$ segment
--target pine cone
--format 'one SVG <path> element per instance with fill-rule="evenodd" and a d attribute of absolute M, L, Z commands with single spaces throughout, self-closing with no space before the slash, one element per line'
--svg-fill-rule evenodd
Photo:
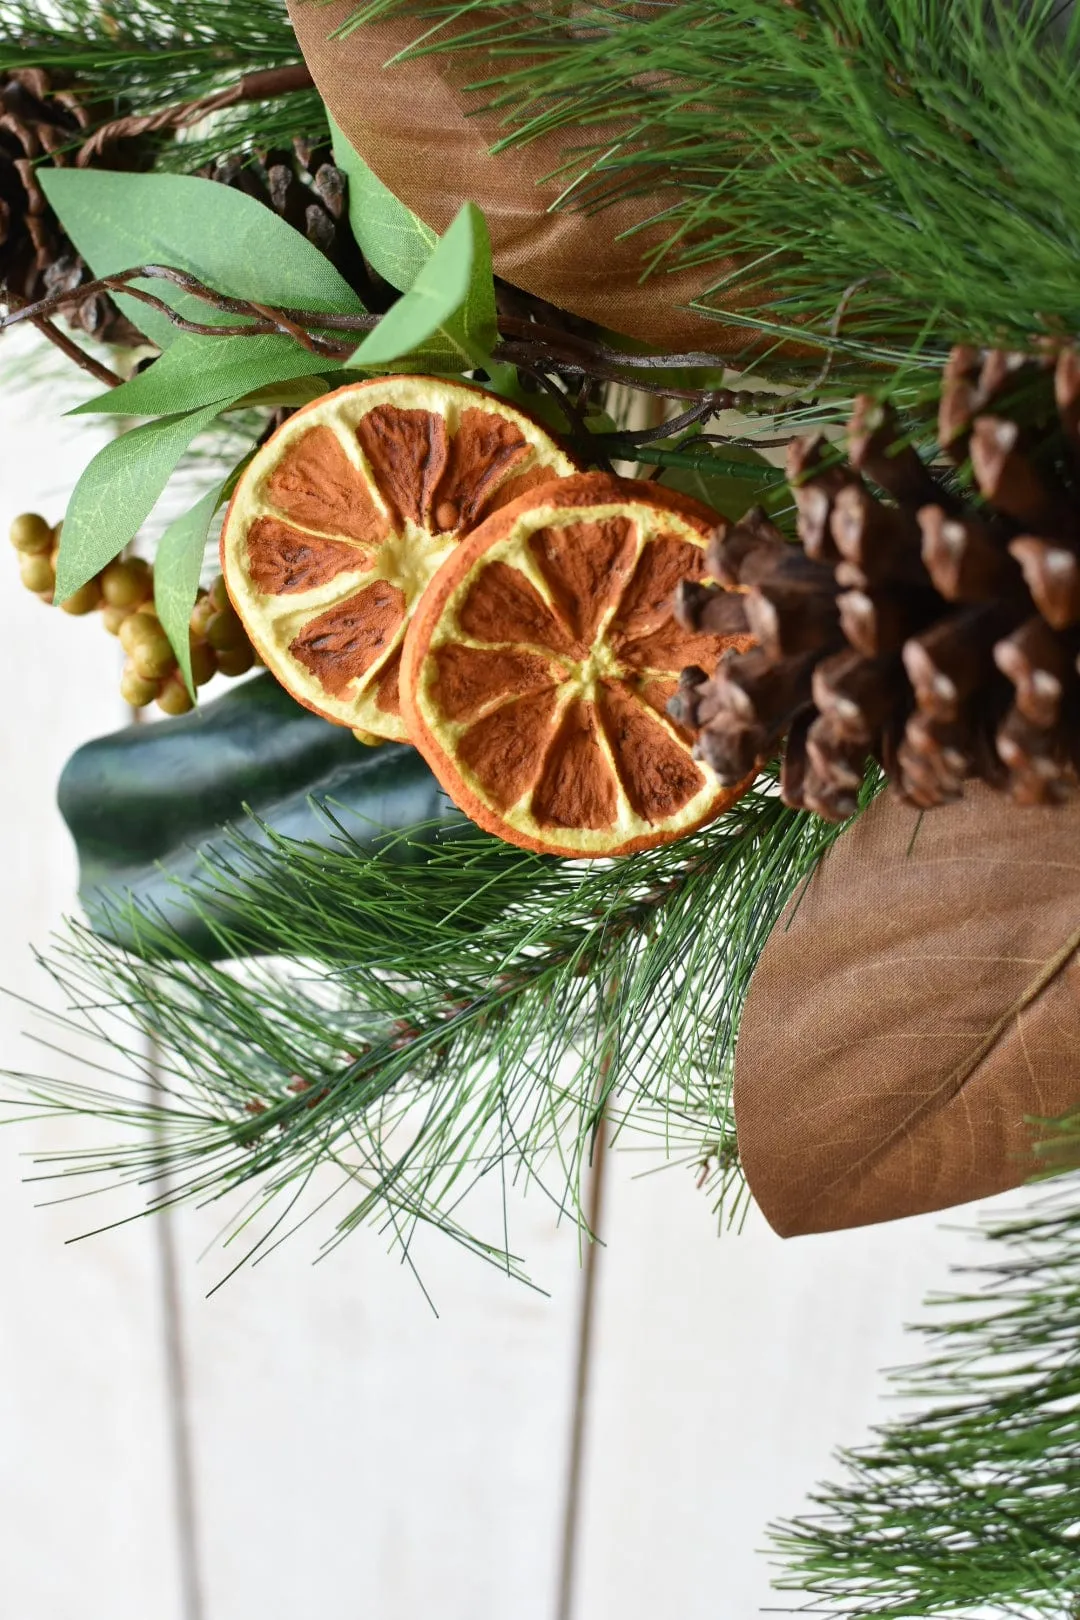
<path fill-rule="evenodd" d="M 347 177 L 333 164 L 331 149 L 297 139 L 291 150 L 279 149 L 252 154 L 230 153 L 199 171 L 201 176 L 239 189 L 275 211 L 331 260 L 347 281 L 362 288 L 367 278 L 362 257 L 349 223 L 347 203 Z"/>
<path fill-rule="evenodd" d="M 717 612 L 732 613 L 731 586 L 739 587 L 744 622 L 758 640 L 757 649 L 725 658 L 712 679 L 688 669 L 670 709 L 676 720 L 698 732 L 697 753 L 728 783 L 736 783 L 787 739 L 780 781 L 784 802 L 838 821 L 853 812 L 869 756 L 879 761 L 903 800 L 923 809 L 958 800 L 966 780 L 977 776 L 1022 804 L 1056 804 L 1077 792 L 1080 750 L 1080 353 L 1066 348 L 1055 359 L 957 348 L 947 365 L 938 428 L 944 456 L 957 467 L 970 465 L 976 489 L 959 494 L 956 478 L 936 477 L 903 438 L 891 409 L 862 396 L 849 427 L 849 461 L 835 460 L 821 436 L 793 442 L 787 459 L 802 546 L 788 544 L 759 510 L 712 543 L 707 566 L 728 590 L 683 582 L 675 614 L 687 628 L 705 628 Z"/>
<path fill-rule="evenodd" d="M 92 118 L 74 88 L 58 87 L 43 69 L 16 70 L 0 86 L 0 285 L 20 301 L 34 302 L 55 292 L 72 290 L 93 278 L 49 206 L 35 173 L 37 160 L 48 155 L 57 166 L 74 160 L 75 149 Z M 72 307 L 66 315 L 70 325 L 102 341 L 127 344 L 138 341 L 138 333 L 110 299 L 95 295 Z"/>

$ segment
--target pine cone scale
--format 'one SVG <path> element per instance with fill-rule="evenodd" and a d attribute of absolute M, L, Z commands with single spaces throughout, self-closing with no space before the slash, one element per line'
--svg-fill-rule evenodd
<path fill-rule="evenodd" d="M 969 455 L 975 488 L 970 498 L 947 487 L 925 466 L 888 408 L 862 398 L 854 410 L 847 463 L 819 437 L 798 441 L 789 451 L 801 547 L 792 547 L 754 514 L 715 544 L 708 558 L 713 575 L 740 592 L 757 648 L 726 657 L 710 680 L 688 671 L 675 702 L 697 737 L 697 754 L 727 781 L 736 781 L 787 737 L 781 777 L 784 801 L 835 820 L 853 813 L 869 757 L 878 760 L 902 798 L 923 809 L 957 800 L 969 778 L 979 777 L 1021 804 L 1054 804 L 1075 794 L 1080 784 L 1080 358 L 1075 350 L 1031 356 L 963 349 L 949 357 L 939 419 L 944 451 L 958 465 Z M 680 618 L 688 629 L 700 628 L 712 610 L 714 587 L 698 585 L 680 595 Z"/>
<path fill-rule="evenodd" d="M 37 175 L 37 163 L 43 156 L 62 166 L 70 149 L 90 123 L 90 115 L 77 96 L 53 84 L 48 73 L 41 69 L 23 69 L 12 75 L 0 88 L 0 263 L 0 284 L 24 302 L 36 302 L 55 290 L 50 278 L 56 266 L 75 267 L 75 280 L 64 288 L 70 290 L 92 277 L 51 210 Z M 103 341 L 131 343 L 138 340 L 138 332 L 109 299 L 91 298 L 69 310 L 68 323 Z"/>

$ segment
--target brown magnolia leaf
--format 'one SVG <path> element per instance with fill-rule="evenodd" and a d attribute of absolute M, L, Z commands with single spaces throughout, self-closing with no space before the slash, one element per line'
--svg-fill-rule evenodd
<path fill-rule="evenodd" d="M 774 929 L 752 980 L 737 1043 L 734 1097 L 739 1147 L 751 1189 L 770 1224 L 783 1236 L 875 1223 L 983 1198 L 1021 1183 L 1036 1171 L 1031 1119 L 1061 1116 L 1080 1101 L 1080 805 L 1020 810 L 988 788 L 973 783 L 962 802 L 922 815 L 883 795 L 840 840 Z"/>
<path fill-rule="evenodd" d="M 336 0 L 328 6 L 289 0 L 289 14 L 307 64 L 336 122 L 381 181 L 428 225 L 442 233 L 466 200 L 477 204 L 486 216 L 492 240 L 495 271 L 507 281 L 555 305 L 615 331 L 662 348 L 698 347 L 722 354 L 746 348 L 746 330 L 697 315 L 682 307 L 731 269 L 735 261 L 717 260 L 695 269 L 658 273 L 641 283 L 644 258 L 666 239 L 663 227 L 647 228 L 620 242 L 619 235 L 651 218 L 661 200 L 647 195 L 619 202 L 594 214 L 553 208 L 564 183 L 547 178 L 563 164 L 566 137 L 557 132 L 492 156 L 489 148 L 507 134 L 499 113 L 484 110 L 482 94 L 465 94 L 462 87 L 490 77 L 490 59 L 468 48 L 387 65 L 391 58 L 414 43 L 423 25 L 405 16 L 380 17 L 339 40 L 329 36 L 355 9 L 355 0 Z M 588 137 L 600 143 L 605 132 L 597 125 Z M 470 13 L 470 27 L 484 20 Z"/>

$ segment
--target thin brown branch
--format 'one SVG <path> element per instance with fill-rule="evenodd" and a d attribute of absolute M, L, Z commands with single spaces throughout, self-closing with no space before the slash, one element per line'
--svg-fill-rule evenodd
<path fill-rule="evenodd" d="M 311 354 L 325 357 L 338 355 L 343 346 L 309 334 L 304 327 L 281 311 L 252 301 L 251 308 L 272 323 L 273 330 L 283 335 L 290 336 Z"/>
<path fill-rule="evenodd" d="M 246 75 L 229 87 L 197 100 L 170 106 L 152 114 L 120 118 L 98 128 L 83 145 L 76 158 L 76 165 L 84 169 L 99 161 L 109 146 L 118 141 L 132 139 L 154 133 L 173 132 L 190 127 L 215 112 L 252 101 L 269 100 L 301 90 L 314 88 L 314 81 L 305 63 L 298 63 Z"/>
<path fill-rule="evenodd" d="M 107 387 L 118 386 L 124 379 L 87 353 L 70 337 L 45 316 L 31 317 L 31 324 L 54 346 L 76 365 Z M 0 318 L 0 332 L 6 323 Z"/>
<path fill-rule="evenodd" d="M 666 419 L 660 427 L 655 425 L 635 430 L 621 430 L 615 433 L 598 434 L 591 436 L 603 445 L 611 444 L 645 446 L 666 438 L 706 420 L 726 406 L 718 402 L 718 396 L 711 393 L 678 417 Z"/>
<path fill-rule="evenodd" d="M 586 465 L 598 465 L 603 471 L 612 471 L 606 456 L 595 443 L 595 437 L 588 429 L 583 412 L 571 398 L 541 369 L 522 365 L 521 370 L 525 371 L 556 403 L 567 421 L 567 434 L 571 447 Z"/>
<path fill-rule="evenodd" d="M 555 364 L 577 375 L 616 381 L 631 380 L 646 390 L 667 393 L 670 397 L 699 400 L 707 395 L 729 403 L 731 390 L 696 390 L 637 383 L 632 374 L 641 370 L 723 367 L 721 357 L 700 353 L 644 355 L 623 352 L 574 334 L 507 314 L 500 317 L 500 332 L 507 346 L 508 359 L 520 358 L 522 364 Z M 80 287 L 81 298 L 97 292 L 125 291 L 150 303 L 152 295 L 129 285 L 136 280 L 166 280 L 220 312 L 255 317 L 241 328 L 195 324 L 159 301 L 152 304 L 180 329 L 207 336 L 262 335 L 275 331 L 287 331 L 296 338 L 299 329 L 310 335 L 311 329 L 363 334 L 378 326 L 379 316 L 351 314 L 347 315 L 292 308 L 273 309 L 248 300 L 225 297 L 190 274 L 170 266 L 146 264 Z M 71 300 L 71 294 L 61 292 L 8 315 L 0 326 L 55 313 Z"/>
<path fill-rule="evenodd" d="M 594 340 L 500 308 L 499 339 L 492 354 L 496 360 L 515 366 L 555 400 L 566 419 L 570 443 L 592 465 L 608 466 L 607 456 L 621 457 L 708 420 L 718 412 L 733 408 L 745 409 L 747 396 L 725 387 L 696 388 L 648 378 L 643 372 L 699 368 L 722 369 L 722 358 L 700 352 L 645 355 L 624 353 Z M 319 359 L 349 359 L 363 335 L 377 328 L 383 316 L 371 314 L 340 314 L 274 306 L 221 294 L 190 273 L 171 266 L 148 263 L 10 311 L 0 318 L 0 330 L 24 321 L 45 322 L 69 303 L 100 293 L 122 293 L 152 308 L 183 332 L 206 337 L 287 336 Z M 688 408 L 660 426 L 603 434 L 590 433 L 574 398 L 586 397 L 590 383 L 616 382 L 655 397 L 681 401 Z M 241 317 L 238 323 L 220 324 L 191 320 L 136 281 L 165 281 L 221 314 Z M 735 442 L 726 436 L 695 435 L 697 444 Z M 327 334 L 341 334 L 336 342 Z"/>

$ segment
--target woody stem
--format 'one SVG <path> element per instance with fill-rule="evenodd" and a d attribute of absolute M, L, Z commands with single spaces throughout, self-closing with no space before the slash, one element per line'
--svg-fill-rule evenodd
<path fill-rule="evenodd" d="M 648 373 L 723 369 L 723 357 L 703 351 L 645 354 L 622 351 L 588 337 L 503 309 L 498 316 L 499 339 L 493 350 L 493 359 L 516 366 L 557 398 L 570 425 L 571 437 L 587 436 L 592 458 L 617 455 L 701 422 L 735 404 L 733 389 L 651 379 Z M 290 337 L 318 359 L 349 359 L 361 337 L 377 328 L 383 316 L 365 313 L 339 314 L 269 305 L 221 294 L 188 272 L 166 265 L 146 264 L 0 314 L 0 331 L 26 320 L 38 325 L 69 304 L 99 293 L 121 293 L 149 306 L 183 332 L 213 338 L 278 334 Z M 596 435 L 588 433 L 572 401 L 551 379 L 578 387 L 595 382 L 615 382 L 655 396 L 684 402 L 687 410 L 662 428 Z M 146 280 L 167 282 L 212 308 L 218 315 L 236 315 L 241 320 L 227 323 L 194 321 L 171 307 L 164 299 L 133 283 Z"/>

